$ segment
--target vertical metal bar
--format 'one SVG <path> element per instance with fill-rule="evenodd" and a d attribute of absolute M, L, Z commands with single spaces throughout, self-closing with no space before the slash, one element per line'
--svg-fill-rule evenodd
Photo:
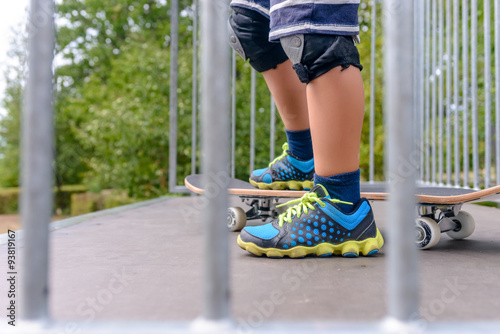
<path fill-rule="evenodd" d="M 26 320 L 45 320 L 49 317 L 48 302 L 48 260 L 49 244 L 48 226 L 52 215 L 52 197 L 53 175 L 52 169 L 53 155 L 53 80 L 52 67 L 54 47 L 54 3 L 50 0 L 32 0 L 30 6 L 30 21 L 34 24 L 29 31 L 28 58 L 29 75 L 27 85 L 25 105 L 22 121 L 22 185 L 21 206 L 22 224 L 25 231 L 25 238 L 23 254 L 24 268 L 21 278 L 22 290 L 22 317 Z"/>
<path fill-rule="evenodd" d="M 227 206 L 228 202 L 227 189 L 229 178 L 228 164 L 229 160 L 229 144 L 227 140 L 229 136 L 230 84 L 229 49 L 226 41 L 228 8 L 226 4 L 210 0 L 202 0 L 201 5 L 202 73 L 202 133 L 203 137 L 202 146 L 204 154 L 202 164 L 204 179 L 205 198 L 207 202 L 205 216 L 203 253 L 205 257 L 203 264 L 203 317 L 208 320 L 221 321 L 229 318 L 229 308 L 228 231 L 224 223 L 227 217 Z"/>
<path fill-rule="evenodd" d="M 273 98 L 271 95 L 270 110 L 271 114 L 270 121 L 270 161 L 273 161 L 275 157 L 275 142 L 276 122 L 276 106 Z"/>
<path fill-rule="evenodd" d="M 374 154 L 375 120 L 375 82 L 376 68 L 375 64 L 376 58 L 376 34 L 377 12 L 377 0 L 372 0 L 371 23 L 371 52 L 370 85 L 370 106 L 369 129 L 369 181 L 372 182 L 374 181 Z"/>
<path fill-rule="evenodd" d="M 424 140 L 425 126 L 424 128 L 425 121 L 424 117 L 425 113 L 424 109 L 425 107 L 425 93 L 424 89 L 425 71 L 425 59 L 424 55 L 425 45 L 425 1 L 416 1 L 417 5 L 417 18 L 419 22 L 419 28 L 417 33 L 418 43 L 418 49 L 417 47 L 418 56 L 415 61 L 418 63 L 418 85 L 417 89 L 419 93 L 418 95 L 419 107 L 418 111 L 419 115 L 419 142 L 420 146 L 419 153 L 419 157 L 420 171 L 419 180 L 424 181 L 424 151 L 425 145 Z"/>
<path fill-rule="evenodd" d="M 236 125 L 236 87 L 237 69 L 236 52 L 233 50 L 231 53 L 231 61 L 232 65 L 231 76 L 232 85 L 231 104 L 231 177 L 235 179 L 235 159 Z"/>
<path fill-rule="evenodd" d="M 477 8 L 478 10 L 477 0 L 471 0 L 471 96 L 472 122 L 473 168 L 473 188 L 479 188 L 479 174 L 478 129 L 478 72 L 477 52 L 478 42 L 478 33 L 477 29 L 478 27 Z"/>
<path fill-rule="evenodd" d="M 437 141 L 438 149 L 438 183 L 443 184 L 444 161 L 443 142 L 443 129 L 444 107 L 444 68 L 443 64 L 444 34 L 444 5 L 443 7 L 444 0 L 438 0 L 438 143 Z"/>
<path fill-rule="evenodd" d="M 425 182 L 430 182 L 430 115 L 430 109 L 431 95 L 430 91 L 431 87 L 430 83 L 431 69 L 431 54 L 430 50 L 431 44 L 431 0 L 426 0 L 426 10 L 425 8 L 426 13 L 425 17 L 427 18 L 425 27 L 426 29 L 426 35 L 425 62 L 425 84 L 426 88 L 425 111 L 425 178 Z"/>
<path fill-rule="evenodd" d="M 256 105 L 256 72 L 252 67 L 251 74 L 251 108 L 250 131 L 250 174 L 255 168 L 255 127 Z"/>
<path fill-rule="evenodd" d="M 453 20 L 454 30 L 453 34 L 454 38 L 453 48 L 454 72 L 454 133 L 454 161 L 455 167 L 454 171 L 455 181 L 455 186 L 460 186 L 460 153 L 459 130 L 460 129 L 459 122 L 460 109 L 459 92 L 459 67 L 460 63 L 459 56 L 460 49 L 459 40 L 459 20 L 460 22 L 459 13 L 459 0 L 453 0 L 454 9 L 454 16 Z"/>
<path fill-rule="evenodd" d="M 412 36 L 413 22 L 413 1 L 407 0 L 384 0 L 386 10 L 397 8 L 397 12 L 392 15 L 387 15 L 384 23 L 385 49 L 385 80 L 386 84 L 385 107 L 387 115 L 386 132 L 388 136 L 386 155 L 388 169 L 387 174 L 390 178 L 389 186 L 390 194 L 388 209 L 390 213 L 389 227 L 389 237 L 391 241 L 388 252 L 388 271 L 389 305 L 388 316 L 401 321 L 407 321 L 418 315 L 418 277 L 417 273 L 418 259 L 414 236 L 414 224 L 413 217 L 407 213 L 415 211 L 415 170 L 400 171 L 401 161 L 412 161 L 411 157 L 414 150 L 412 115 L 414 111 L 413 96 L 413 81 L 406 78 L 413 76 L 408 72 L 413 70 L 413 41 L 407 36 Z M 402 68 L 406 69 L 403 73 Z"/>
<path fill-rule="evenodd" d="M 446 52 L 447 56 L 446 77 L 446 184 L 451 186 L 452 174 L 452 141 L 451 134 L 452 106 L 452 64 L 453 60 L 452 51 L 452 5 L 451 0 L 447 0 L 446 3 L 446 42 Z"/>
<path fill-rule="evenodd" d="M 462 45 L 463 51 L 462 55 L 463 81 L 463 93 L 462 91 L 463 99 L 463 150 L 463 187 L 469 187 L 469 124 L 468 120 L 469 114 L 469 96 L 468 98 L 469 90 L 469 38 L 468 34 L 469 24 L 469 11 L 468 4 L 470 0 L 463 0 L 462 5 Z"/>
<path fill-rule="evenodd" d="M 495 139 L 496 161 L 496 183 L 500 185 L 500 0 L 495 0 L 495 21 L 494 19 L 495 27 L 495 90 Z"/>
<path fill-rule="evenodd" d="M 196 174 L 196 165 L 197 135 L 197 126 L 198 92 L 198 12 L 198 0 L 193 0 L 194 13 L 193 14 L 193 57 L 192 92 L 192 135 L 191 170 L 191 174 Z"/>
<path fill-rule="evenodd" d="M 490 4 L 490 0 L 484 0 L 484 47 L 485 53 L 484 57 L 485 93 L 485 185 L 484 183 L 485 188 L 490 187 L 491 175 L 491 23 Z"/>
<path fill-rule="evenodd" d="M 415 112 L 412 116 L 412 124 L 414 124 L 415 131 L 414 129 L 415 139 L 417 143 L 418 140 L 418 97 L 417 99 L 418 93 L 418 86 L 417 77 L 418 69 L 417 67 L 419 62 L 415 61 L 413 63 L 413 85 L 414 89 L 413 96 L 413 100 L 415 104 Z M 417 3 L 415 0 L 413 3 L 414 6 L 413 11 L 413 21 L 414 25 L 413 34 L 413 59 L 418 59 L 418 35 L 417 37 L 418 30 L 417 7 Z M 418 163 L 417 166 L 418 169 Z"/>
<path fill-rule="evenodd" d="M 437 137 L 436 133 L 437 127 L 436 121 L 437 115 L 437 81 L 438 81 L 436 77 L 437 73 L 437 29 L 437 0 L 432 0 L 432 67 L 432 75 L 431 73 L 432 83 L 431 122 L 431 135 L 432 139 L 431 148 L 431 163 L 432 167 L 431 176 L 432 183 L 436 183 L 437 164 L 436 141 Z"/>
<path fill-rule="evenodd" d="M 413 31 L 413 44 L 414 42 L 413 51 L 413 59 L 416 59 L 413 63 L 413 80 L 414 90 L 413 97 L 415 104 L 415 111 L 412 122 L 414 127 L 415 143 L 419 142 L 420 130 L 420 103 L 419 96 L 420 90 L 419 81 L 419 61 L 416 61 L 420 58 L 419 55 L 419 41 L 420 23 L 418 9 L 419 2 L 414 0 L 413 17 L 414 28 Z M 419 160 L 416 160 L 415 163 L 418 170 L 420 166 Z M 422 158 L 419 155 L 417 158 L 418 159 Z"/>
<path fill-rule="evenodd" d="M 169 192 L 175 192 L 176 185 L 177 149 L 177 117 L 178 109 L 177 111 L 178 99 L 177 91 L 178 79 L 178 39 L 179 23 L 178 19 L 179 15 L 179 7 L 178 0 L 171 0 L 171 24 L 170 57 L 170 84 L 169 93 L 170 97 L 169 138 Z"/>

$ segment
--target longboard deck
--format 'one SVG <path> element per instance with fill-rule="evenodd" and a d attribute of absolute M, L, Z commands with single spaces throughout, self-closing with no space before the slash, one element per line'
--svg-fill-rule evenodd
<path fill-rule="evenodd" d="M 435 205 L 457 204 L 474 201 L 500 198 L 500 184 L 493 187 L 481 190 L 468 189 L 451 187 L 432 187 L 426 186 L 417 188 L 417 195 L 419 203 L 424 204 L 437 204 Z M 231 179 L 228 188 L 228 193 L 233 195 L 244 196 L 252 196 L 282 198 L 298 198 L 304 195 L 307 191 L 281 190 L 264 190 L 255 188 L 248 182 L 236 179 Z M 386 183 L 378 182 L 376 183 L 361 183 L 361 196 L 371 200 L 386 200 L 388 196 Z M 194 174 L 186 177 L 185 182 L 186 187 L 191 191 L 198 194 L 202 194 L 204 192 L 202 184 L 202 174 Z"/>

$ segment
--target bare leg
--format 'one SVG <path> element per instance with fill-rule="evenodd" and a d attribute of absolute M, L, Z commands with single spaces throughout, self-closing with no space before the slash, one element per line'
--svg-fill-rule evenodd
<path fill-rule="evenodd" d="M 306 92 L 306 85 L 301 83 L 294 70 L 291 61 L 287 60 L 273 69 L 262 72 L 269 89 L 273 96 L 286 130 L 287 144 L 283 145 L 283 153 L 266 168 L 253 171 L 250 176 L 250 183 L 254 186 L 261 189 L 294 189 L 299 190 L 305 188 L 309 189 L 313 187 L 314 165 L 312 145 L 308 114 Z M 292 160 L 287 159 L 291 156 Z"/>
<path fill-rule="evenodd" d="M 364 93 L 362 77 L 358 68 L 352 66 L 342 71 L 342 67 L 337 67 L 310 82 L 307 86 L 307 97 L 315 163 L 315 173 L 323 177 L 355 171 L 359 169 L 359 153 L 364 111 Z"/>
<path fill-rule="evenodd" d="M 292 63 L 288 60 L 283 63 L 279 64 L 276 69 L 269 70 L 262 73 L 274 99 L 277 107 L 286 129 L 292 131 L 296 131 L 309 129 L 309 123 L 306 94 L 306 85 L 300 82 L 295 72 L 292 68 Z"/>

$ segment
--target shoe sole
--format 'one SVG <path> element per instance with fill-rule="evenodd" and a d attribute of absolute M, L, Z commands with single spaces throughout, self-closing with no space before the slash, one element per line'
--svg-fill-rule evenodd
<path fill-rule="evenodd" d="M 269 184 L 261 182 L 256 182 L 250 179 L 249 182 L 255 187 L 259 189 L 266 190 L 309 190 L 314 186 L 314 181 L 279 181 L 273 182 Z"/>
<path fill-rule="evenodd" d="M 239 235 L 237 241 L 239 247 L 257 256 L 265 255 L 265 256 L 273 258 L 281 258 L 287 256 L 291 258 L 300 258 L 310 255 L 314 255 L 324 257 L 335 255 L 341 255 L 345 257 L 371 256 L 377 253 L 384 246 L 384 240 L 378 228 L 376 236 L 377 237 L 365 239 L 361 241 L 349 241 L 339 244 L 322 243 L 312 247 L 302 246 L 297 246 L 289 249 L 263 248 L 256 245 L 250 242 L 243 242 Z"/>

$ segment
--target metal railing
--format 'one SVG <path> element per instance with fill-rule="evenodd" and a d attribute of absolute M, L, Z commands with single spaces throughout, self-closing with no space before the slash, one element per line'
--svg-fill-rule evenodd
<path fill-rule="evenodd" d="M 498 94 L 500 85 L 500 44 L 496 43 L 494 48 L 495 60 L 494 67 L 491 61 L 491 1 L 482 1 L 480 7 L 476 0 L 426 0 L 415 4 L 415 56 L 417 111 L 417 137 L 420 149 L 420 171 L 419 178 L 421 182 L 440 185 L 480 188 L 500 184 L 500 95 Z M 496 93 L 494 104 L 491 98 L 493 69 L 495 69 Z M 478 25 L 478 9 L 482 10 L 483 30 L 479 34 Z M 496 41 L 500 41 L 499 21 L 495 19 L 494 29 Z M 494 1 L 495 18 L 498 18 L 499 1 Z M 484 68 L 481 76 L 477 67 L 482 61 Z M 493 124 L 493 106 L 495 123 Z M 484 117 L 483 122 L 478 116 Z M 492 169 L 493 162 L 496 168 Z M 493 138 L 492 127 L 495 134 Z"/>
<path fill-rule="evenodd" d="M 419 141 L 429 141 L 428 131 L 416 137 L 412 134 L 423 127 L 427 130 L 439 125 L 429 112 L 439 110 L 428 101 L 429 95 L 422 95 L 422 88 L 428 86 L 434 92 L 438 85 L 427 75 L 417 75 L 415 80 L 407 79 L 425 68 L 412 66 L 421 49 L 414 50 L 414 45 L 420 45 L 422 36 L 414 44 L 408 36 L 413 36 L 414 27 L 425 28 L 427 38 L 432 34 L 426 21 L 418 20 L 419 14 L 430 8 L 431 0 L 426 0 L 425 8 L 420 1 L 400 0 L 385 0 L 383 8 L 387 15 L 384 21 L 387 136 L 387 173 L 398 175 L 397 182 L 390 182 L 390 241 L 388 253 L 388 283 L 389 299 L 388 320 L 381 323 L 344 323 L 340 322 L 300 323 L 269 323 L 255 329 L 255 333 L 341 332 L 346 333 L 401 333 L 418 332 L 420 328 L 411 321 L 418 318 L 418 283 L 416 247 L 413 241 L 413 220 L 406 213 L 411 211 L 418 168 L 403 173 L 398 169 L 402 161 L 415 161 L 414 153 Z M 50 220 L 51 204 L 52 109 L 53 5 L 52 0 L 31 0 L 31 18 L 45 16 L 36 30 L 30 32 L 28 92 L 23 121 L 23 188 L 22 209 L 25 234 L 24 263 L 22 279 L 22 316 L 24 321 L 18 325 L 21 333 L 57 333 L 66 331 L 65 324 L 49 323 L 48 302 L 48 224 Z M 204 271 L 203 308 L 202 319 L 187 323 L 107 322 L 91 324 L 75 324 L 81 333 L 147 333 L 184 332 L 235 333 L 237 329 L 231 325 L 229 312 L 228 261 L 227 236 L 224 225 L 227 197 L 226 190 L 208 197 L 210 211 L 206 214 L 205 247 L 210 243 L 210 251 L 203 252 L 205 267 Z M 225 48 L 225 37 L 227 6 L 216 1 L 202 0 L 202 64 L 201 73 L 203 150 L 206 154 L 201 168 L 205 174 L 228 170 L 230 144 L 227 140 L 230 132 L 230 53 L 219 52 Z M 467 333 L 472 332 L 499 333 L 500 322 L 449 323 L 429 323 L 425 329 L 425 333 Z M 432 174 L 425 168 L 425 175 L 438 183 L 442 174 Z M 428 74 L 431 63 L 427 59 L 424 73 Z M 413 121 L 416 113 L 421 121 L 416 126 Z M 433 147 L 430 156 L 440 154 Z M 424 166 L 430 163 L 428 155 L 423 162 Z M 473 0 L 471 13 L 476 13 Z M 500 21 L 495 20 L 496 32 Z M 426 41 L 426 55 L 430 49 Z M 500 1 L 495 1 L 497 11 Z M 495 123 L 498 132 L 498 116 Z M 479 166 L 475 163 L 474 174 Z M 434 7 L 438 1 L 432 0 Z"/>

